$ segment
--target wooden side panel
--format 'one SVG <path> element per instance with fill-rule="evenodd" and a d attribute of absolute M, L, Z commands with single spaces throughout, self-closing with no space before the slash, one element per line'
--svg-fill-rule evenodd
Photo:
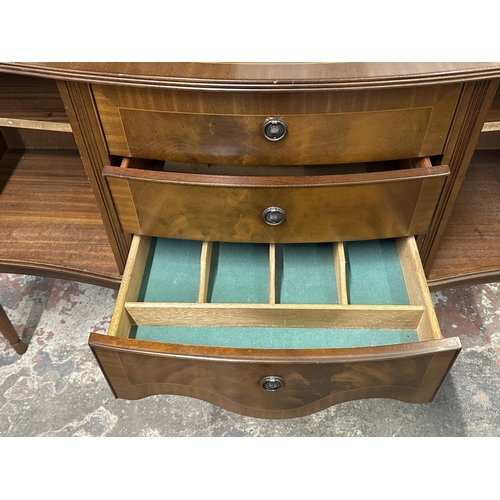
<path fill-rule="evenodd" d="M 430 295 L 414 238 L 410 237 L 396 240 L 399 257 L 411 305 L 420 305 L 424 306 L 424 313 L 418 329 L 418 335 L 420 340 L 424 340 L 441 339 L 441 334 L 439 324 L 434 309 L 431 296 Z"/>
<path fill-rule="evenodd" d="M 106 167 L 105 173 L 123 229 L 131 233 L 164 237 L 210 241 L 297 242 L 344 241 L 405 236 L 425 232 L 432 216 L 448 169 L 421 169 L 431 177 L 424 177 L 414 168 L 415 177 L 395 178 L 382 178 L 372 182 L 361 175 L 358 183 L 355 176 L 338 176 L 338 184 L 311 186 L 290 186 L 291 178 L 274 179 L 276 187 L 267 178 L 263 187 L 244 178 L 241 185 L 219 185 L 169 182 L 163 172 L 147 179 L 140 177 L 148 174 L 132 169 Z M 269 226 L 262 221 L 262 212 L 269 206 L 281 207 L 286 213 L 286 221 L 278 226 Z M 349 182 L 340 181 L 341 177 L 348 177 Z"/>
<path fill-rule="evenodd" d="M 498 81 L 489 81 L 485 80 L 466 84 L 460 99 L 449 137 L 444 150 L 443 163 L 450 167 L 450 175 L 444 188 L 427 234 L 419 240 L 419 248 L 426 275 L 439 271 L 430 271 L 451 214 L 462 183 L 464 179 L 483 125 L 498 88 Z"/>
<path fill-rule="evenodd" d="M 461 88 L 460 84 L 402 89 L 347 92 L 312 92 L 300 94 L 287 93 L 189 92 L 181 91 L 94 85 L 93 89 L 110 152 L 117 155 L 166 160 L 193 161 L 239 165 L 251 164 L 256 165 L 347 163 L 435 155 L 442 153 Z M 260 130 L 266 118 L 273 116 L 283 118 L 289 127 L 285 139 L 275 142 L 267 141 Z"/>
<path fill-rule="evenodd" d="M 22 151 L 10 150 L 5 153 L 0 163 L 0 272 L 36 274 L 80 281 L 119 288 L 119 272 L 99 213 L 77 150 L 34 150 Z"/>
<path fill-rule="evenodd" d="M 92 334 L 89 342 L 116 396 L 127 399 L 137 399 L 155 394 L 176 394 L 198 398 L 243 415 L 262 418 L 291 418 L 307 415 L 344 401 L 373 397 L 385 397 L 416 403 L 432 400 L 460 350 L 459 339 L 445 339 L 423 343 L 358 349 L 336 349 L 312 351 L 279 351 L 275 353 L 247 350 L 218 349 L 218 356 L 214 355 L 213 348 L 188 348 L 180 346 L 115 338 Z M 260 379 L 270 375 L 282 377 L 285 381 L 284 389 L 276 392 L 267 392 L 260 388 Z"/>
<path fill-rule="evenodd" d="M 150 247 L 151 238 L 137 236 L 133 238 L 129 256 L 124 272 L 122 281 L 108 331 L 108 336 L 128 337 L 130 332 L 131 322 L 125 307 L 126 301 L 136 301 L 140 292 L 140 289 Z"/>
<path fill-rule="evenodd" d="M 500 151 L 476 151 L 469 167 L 463 184 L 454 205 L 453 211 L 446 227 L 428 277 L 430 286 L 434 289 L 480 283 L 500 281 Z"/>
<path fill-rule="evenodd" d="M 58 88 L 66 110 L 90 185 L 94 194 L 116 263 L 120 273 L 123 272 L 131 242 L 131 236 L 123 231 L 120 225 L 109 189 L 102 176 L 102 168 L 109 163 L 108 152 L 89 85 L 72 82 L 58 82 Z"/>

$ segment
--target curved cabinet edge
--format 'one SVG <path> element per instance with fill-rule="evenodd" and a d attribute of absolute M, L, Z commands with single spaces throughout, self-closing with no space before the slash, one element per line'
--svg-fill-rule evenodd
<path fill-rule="evenodd" d="M 325 409 L 335 404 L 357 399 L 372 398 L 390 398 L 412 403 L 432 401 L 461 349 L 459 338 L 442 339 L 411 344 L 343 349 L 287 350 L 236 349 L 166 344 L 105 336 L 100 334 L 91 334 L 89 344 L 115 396 L 126 399 L 139 399 L 156 394 L 173 394 L 197 398 L 242 415 L 260 418 L 292 418 L 305 416 Z M 282 376 L 286 382 L 284 390 L 273 393 L 264 392 L 259 385 L 261 378 L 270 374 Z"/>
<path fill-rule="evenodd" d="M 4 72 L 71 81 L 90 83 L 117 84 L 127 86 L 227 91 L 317 91 L 327 90 L 385 88 L 446 83 L 453 83 L 496 78 L 500 77 L 500 63 L 310 63 L 133 63 L 88 62 L 40 63 L 27 63 L 0 63 L 0 72 Z"/>
<path fill-rule="evenodd" d="M 5 273 L 33 275 L 80 282 L 112 289 L 119 289 L 121 282 L 121 275 L 110 275 L 97 273 L 80 269 L 41 263 L 6 261 L 0 261 L 0 272 Z"/>
<path fill-rule="evenodd" d="M 500 281 L 500 269 L 493 269 L 491 270 L 479 270 L 476 272 L 466 273 L 436 278 L 429 277 L 427 281 L 431 292 L 464 286 L 478 285 Z"/>

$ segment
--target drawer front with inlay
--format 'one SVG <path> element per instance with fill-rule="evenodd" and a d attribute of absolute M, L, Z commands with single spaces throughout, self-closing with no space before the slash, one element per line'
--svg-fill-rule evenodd
<path fill-rule="evenodd" d="M 154 159 L 219 163 L 238 165 L 265 165 L 347 163 L 438 155 L 442 153 L 461 89 L 460 84 L 393 89 L 323 92 L 282 92 L 278 93 L 189 91 L 93 85 L 96 102 L 110 152 L 115 155 Z"/>
<path fill-rule="evenodd" d="M 423 233 L 427 230 L 449 169 L 445 166 L 433 167 L 428 159 L 409 160 L 400 163 L 413 167 L 351 174 L 288 176 L 246 176 L 191 174 L 135 168 L 136 160 L 125 159 L 126 167 L 106 167 L 104 171 L 123 227 L 129 233 L 162 237 L 218 241 L 291 242 L 343 241 L 397 237 Z"/>
<path fill-rule="evenodd" d="M 108 335 L 91 334 L 90 344 L 116 396 L 135 400 L 153 394 L 178 394 L 200 398 L 241 414 L 265 418 L 286 418 L 306 415 L 343 401 L 369 397 L 388 397 L 411 402 L 424 402 L 432 399 L 460 349 L 459 339 L 442 339 L 413 238 L 329 244 L 258 244 L 216 243 L 135 236 Z"/>

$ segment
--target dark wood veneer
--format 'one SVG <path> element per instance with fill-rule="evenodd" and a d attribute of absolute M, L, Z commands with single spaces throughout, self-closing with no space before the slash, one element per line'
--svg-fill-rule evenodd
<path fill-rule="evenodd" d="M 145 62 L 141 63 L 85 62 L 36 63 L 0 63 L 0 71 L 59 79 L 68 81 L 173 88 L 218 90 L 233 89 L 245 91 L 249 90 L 280 91 L 284 89 L 301 91 L 314 90 L 380 88 L 388 88 L 487 79 L 500 77 L 500 63 L 485 62 L 461 63 L 418 62 L 378 63 L 192 63 Z"/>
<path fill-rule="evenodd" d="M 195 161 L 241 165 L 317 164 L 362 162 L 436 155 L 442 153 L 461 88 L 459 84 L 389 90 L 385 89 L 351 92 L 273 93 L 193 92 L 93 85 L 93 91 L 109 149 L 112 154 L 142 158 L 182 161 Z M 288 133 L 281 141 L 269 142 L 263 135 L 261 128 L 266 119 L 273 116 L 281 118 L 287 123 Z"/>
<path fill-rule="evenodd" d="M 119 287 L 119 275 L 100 216 L 77 150 L 7 150 L 0 163 L 0 231 L 2 235 L 0 242 L 0 269 L 4 272 L 32 273 L 87 282 L 114 287 Z"/>
<path fill-rule="evenodd" d="M 137 399 L 156 394 L 175 394 L 199 398 L 240 414 L 261 418 L 293 418 L 307 415 L 341 402 L 370 397 L 386 397 L 415 403 L 431 401 L 461 348 L 456 338 L 393 346 L 343 349 L 295 350 L 265 350 L 216 348 L 148 342 L 91 334 L 89 343 L 118 398 Z M 285 388 L 275 393 L 264 392 L 259 385 L 260 380 L 267 375 L 276 375 L 285 378 Z"/>
<path fill-rule="evenodd" d="M 500 167 L 498 151 L 477 151 L 474 156 L 454 205 L 452 212 L 428 276 L 430 285 L 433 289 L 449 287 L 466 283 L 478 283 L 486 281 L 496 281 L 500 279 Z"/>
<path fill-rule="evenodd" d="M 372 397 L 388 397 L 410 402 L 431 402 L 461 348 L 458 338 L 442 339 L 412 236 L 398 250 L 409 266 L 404 274 L 408 292 L 429 314 L 423 316 L 418 343 L 349 349 L 265 350 L 191 346 L 139 341 L 129 338 L 133 304 L 126 306 L 140 290 L 139 268 L 146 264 L 145 244 L 135 253 L 141 263 L 131 275 L 124 267 L 133 233 L 206 240 L 265 241 L 315 241 L 375 238 L 422 233 L 417 240 L 425 268 L 434 287 L 500 276 L 498 260 L 497 168 L 485 169 L 492 159 L 473 164 L 466 178 L 468 165 L 484 121 L 497 121 L 498 98 L 494 100 L 500 74 L 500 63 L 0 63 L 0 124 L 30 130 L 19 134 L 19 144 L 32 141 L 33 150 L 16 151 L 16 133 L 0 133 L 0 230 L 4 236 L 0 254 L 0 270 L 30 272 L 116 286 L 124 270 L 125 274 L 109 336 L 91 334 L 89 343 L 116 396 L 135 399 L 154 394 L 178 394 L 200 398 L 239 413 L 261 418 L 288 418 L 306 415 L 343 401 Z M 401 159 L 406 169 L 335 175 L 274 175 L 220 175 L 148 170 L 143 160 L 138 168 L 111 167 L 110 155 L 182 162 L 187 161 L 252 166 L 335 164 Z M 290 130 L 283 142 L 269 143 L 260 134 L 261 121 L 270 116 L 285 117 Z M 287 212 L 286 223 L 262 235 L 262 208 L 282 204 Z M 75 150 L 43 151 L 31 134 L 31 129 L 41 129 L 59 148 L 73 132 L 81 159 Z M 285 377 L 285 390 L 266 394 L 258 383 L 267 374 Z M 255 215 L 250 224 L 240 222 L 249 211 Z M 334 229 L 320 221 L 330 221 L 338 214 Z M 428 159 L 406 160 L 433 155 L 433 168 Z M 153 310 L 164 323 L 161 306 Z M 474 234 L 479 235 L 477 247 L 470 245 Z M 212 247 L 204 242 L 205 258 Z M 238 235 L 223 232 L 237 227 Z M 344 258 L 334 245 L 337 260 Z"/>
<path fill-rule="evenodd" d="M 56 82 L 47 79 L 27 77 L 22 75 L 0 74 L 0 118 L 6 118 L 41 121 L 60 123 L 69 123 L 68 118 L 66 114 L 59 95 Z"/>
<path fill-rule="evenodd" d="M 450 176 L 445 186 L 428 232 L 420 243 L 420 252 L 426 274 L 428 276 L 436 254 L 438 250 L 455 202 L 464 179 L 484 122 L 498 87 L 498 81 L 486 81 L 467 84 L 463 90 L 452 126 L 451 132 L 446 145 L 442 161 L 450 167 Z M 469 240 L 474 236 L 470 234 L 466 236 Z"/>
<path fill-rule="evenodd" d="M 122 226 L 131 233 L 164 237 L 216 241 L 286 242 L 339 241 L 394 237 L 422 233 L 427 229 L 448 171 L 446 166 L 339 175 L 264 177 L 225 176 L 152 171 L 108 166 L 103 171 L 110 187 Z M 263 210 L 270 206 L 278 206 L 287 213 L 285 222 L 278 226 L 270 226 L 264 223 L 261 217 Z"/>

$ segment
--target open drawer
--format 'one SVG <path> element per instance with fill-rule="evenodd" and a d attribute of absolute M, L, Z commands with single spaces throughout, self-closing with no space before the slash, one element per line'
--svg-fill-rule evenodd
<path fill-rule="evenodd" d="M 413 237 L 406 238 L 330 244 L 268 244 L 214 243 L 135 236 L 108 334 L 91 334 L 89 343 L 115 395 L 120 398 L 136 399 L 155 394 L 175 394 L 199 398 L 240 414 L 264 418 L 286 418 L 303 416 L 344 401 L 372 397 L 394 398 L 409 402 L 426 402 L 432 400 L 460 350 L 459 338 L 442 339 Z"/>
<path fill-rule="evenodd" d="M 165 163 L 162 170 L 155 170 L 156 164 L 142 160 L 124 158 L 120 167 L 106 166 L 104 172 L 123 228 L 129 233 L 162 237 L 212 241 L 296 243 L 301 242 L 333 242 L 399 237 L 423 233 L 427 231 L 449 169 L 445 166 L 432 166 L 429 158 L 339 166 L 303 167 L 288 167 L 287 175 L 277 175 L 281 167 L 247 167 L 207 166 L 204 173 L 190 173 L 188 163 L 183 170 L 172 171 L 172 163 Z"/>

